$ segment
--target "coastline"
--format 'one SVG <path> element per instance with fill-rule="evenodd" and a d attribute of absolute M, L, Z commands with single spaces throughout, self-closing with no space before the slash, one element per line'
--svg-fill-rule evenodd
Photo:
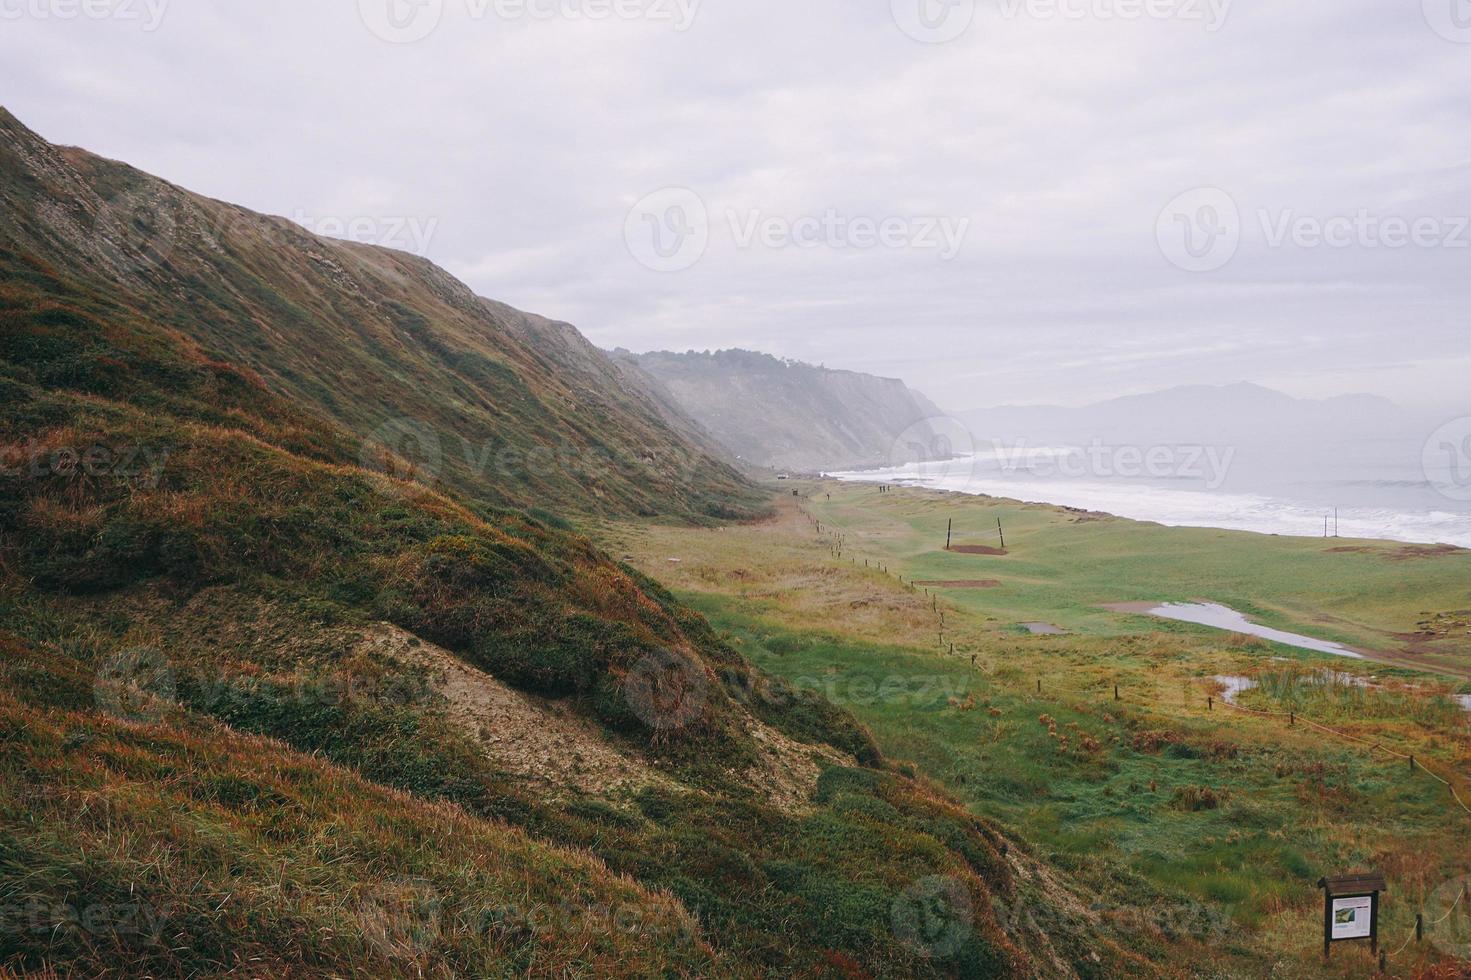
<path fill-rule="evenodd" d="M 1347 541 L 1378 541 L 1471 550 L 1471 515 L 1448 510 L 1402 510 L 1389 507 L 1340 508 L 1327 536 L 1322 533 L 1326 519 L 1333 522 L 1333 506 L 1321 507 L 1266 492 L 1245 493 L 1163 487 L 1146 483 L 1041 481 L 971 474 L 962 463 L 959 472 L 920 473 L 914 467 L 829 472 L 825 477 L 847 483 L 886 483 L 918 489 L 1044 505 L 1169 527 L 1213 529 L 1308 539 L 1329 537 Z M 929 469 L 948 468 L 952 464 L 922 464 Z"/>

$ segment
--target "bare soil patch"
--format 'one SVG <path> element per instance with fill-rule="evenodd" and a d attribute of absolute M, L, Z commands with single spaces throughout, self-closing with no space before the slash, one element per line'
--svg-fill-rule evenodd
<path fill-rule="evenodd" d="M 1112 515 L 1103 512 L 1091 511 L 1086 509 L 1066 506 L 1059 508 L 1064 512 L 1074 516 L 1071 523 L 1078 524 L 1117 519 Z"/>
<path fill-rule="evenodd" d="M 1330 554 L 1378 554 L 1390 561 L 1406 561 L 1438 558 L 1465 553 L 1466 549 L 1451 545 L 1406 544 L 1387 547 L 1378 547 L 1361 545 L 1332 547 L 1325 551 Z"/>
<path fill-rule="evenodd" d="M 960 589 L 987 589 L 1000 587 L 1003 583 L 998 580 L 942 580 L 938 581 L 916 581 L 912 584 L 923 587 L 949 588 Z"/>
<path fill-rule="evenodd" d="M 752 785 L 762 788 L 773 805 L 789 813 L 799 813 L 810 810 L 823 764 L 839 767 L 852 767 L 856 760 L 828 745 L 816 746 L 797 742 L 762 722 L 754 721 L 749 731 L 762 751 L 761 757 L 746 775 Z"/>
<path fill-rule="evenodd" d="M 1038 622 L 1028 622 L 1019 624 L 1027 629 L 1032 635 L 1039 635 L 1056 636 L 1065 635 L 1066 631 L 1050 623 Z"/>
<path fill-rule="evenodd" d="M 973 555 L 1006 556 L 1009 552 L 1005 549 L 979 545 L 955 545 L 949 550 L 954 553 Z"/>
<path fill-rule="evenodd" d="M 472 736 L 498 765 L 520 777 L 549 786 L 571 788 L 593 795 L 615 795 L 654 785 L 670 789 L 686 789 L 659 771 L 640 752 L 610 740 L 593 722 L 575 714 L 567 704 L 526 694 L 467 664 L 448 651 L 426 642 L 413 647 L 411 635 L 388 624 L 380 624 L 368 642 L 387 648 L 400 659 L 415 664 L 431 676 L 436 690 L 446 699 L 448 716 L 461 730 Z M 853 766 L 854 760 L 830 746 L 801 744 L 756 719 L 750 719 L 750 731 L 763 752 L 746 777 L 766 794 L 772 803 L 787 812 L 800 813 L 811 807 L 822 765 Z"/>
<path fill-rule="evenodd" d="M 403 661 L 417 665 L 431 676 L 436 690 L 446 699 L 448 716 L 457 727 L 474 738 L 496 764 L 519 777 L 552 786 L 571 787 L 590 794 L 634 790 L 650 785 L 671 785 L 671 781 L 658 772 L 641 756 L 610 744 L 596 725 L 572 712 L 568 706 L 522 693 L 465 663 L 448 651 L 426 642 L 413 647 L 411 635 L 389 624 L 381 624 L 368 642 L 384 647 Z"/>
<path fill-rule="evenodd" d="M 1450 545 L 1406 545 L 1387 552 L 1386 557 L 1394 561 L 1398 561 L 1444 557 L 1464 553 L 1465 549 Z"/>

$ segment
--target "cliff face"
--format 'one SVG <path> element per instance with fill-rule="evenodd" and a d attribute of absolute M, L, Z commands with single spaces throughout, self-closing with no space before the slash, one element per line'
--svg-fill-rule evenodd
<path fill-rule="evenodd" d="M 715 440 L 743 462 L 758 466 L 808 471 L 883 464 L 893 460 L 897 443 L 940 412 L 925 398 L 900 381 L 849 371 L 833 370 L 741 350 L 710 353 L 615 353 L 615 357 L 640 368 L 674 404 L 673 408 L 694 418 Z"/>

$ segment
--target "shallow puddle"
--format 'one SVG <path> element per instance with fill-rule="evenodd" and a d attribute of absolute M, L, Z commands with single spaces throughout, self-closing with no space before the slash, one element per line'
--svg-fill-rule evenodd
<path fill-rule="evenodd" d="M 1258 683 L 1253 679 L 1245 676 L 1235 675 L 1219 675 L 1212 678 L 1224 688 L 1221 695 L 1222 700 L 1229 704 L 1236 704 L 1240 695 L 1257 687 Z"/>
<path fill-rule="evenodd" d="M 1216 603 L 1172 603 L 1156 605 L 1145 603 L 1135 603 L 1108 607 L 1118 611 L 1140 613 L 1177 621 L 1212 627 L 1225 631 L 1250 635 L 1292 647 L 1360 660 L 1366 659 L 1363 655 L 1341 644 L 1263 626 L 1252 622 L 1239 612 Z"/>

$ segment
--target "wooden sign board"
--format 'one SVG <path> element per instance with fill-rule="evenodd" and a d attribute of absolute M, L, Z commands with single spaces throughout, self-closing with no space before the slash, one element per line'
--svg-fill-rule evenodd
<path fill-rule="evenodd" d="M 1381 873 L 1367 873 L 1320 879 L 1318 885 L 1324 892 L 1325 901 L 1324 920 L 1324 956 L 1330 955 L 1333 943 L 1369 939 L 1372 952 L 1377 953 L 1379 894 L 1387 890 L 1386 878 Z"/>

